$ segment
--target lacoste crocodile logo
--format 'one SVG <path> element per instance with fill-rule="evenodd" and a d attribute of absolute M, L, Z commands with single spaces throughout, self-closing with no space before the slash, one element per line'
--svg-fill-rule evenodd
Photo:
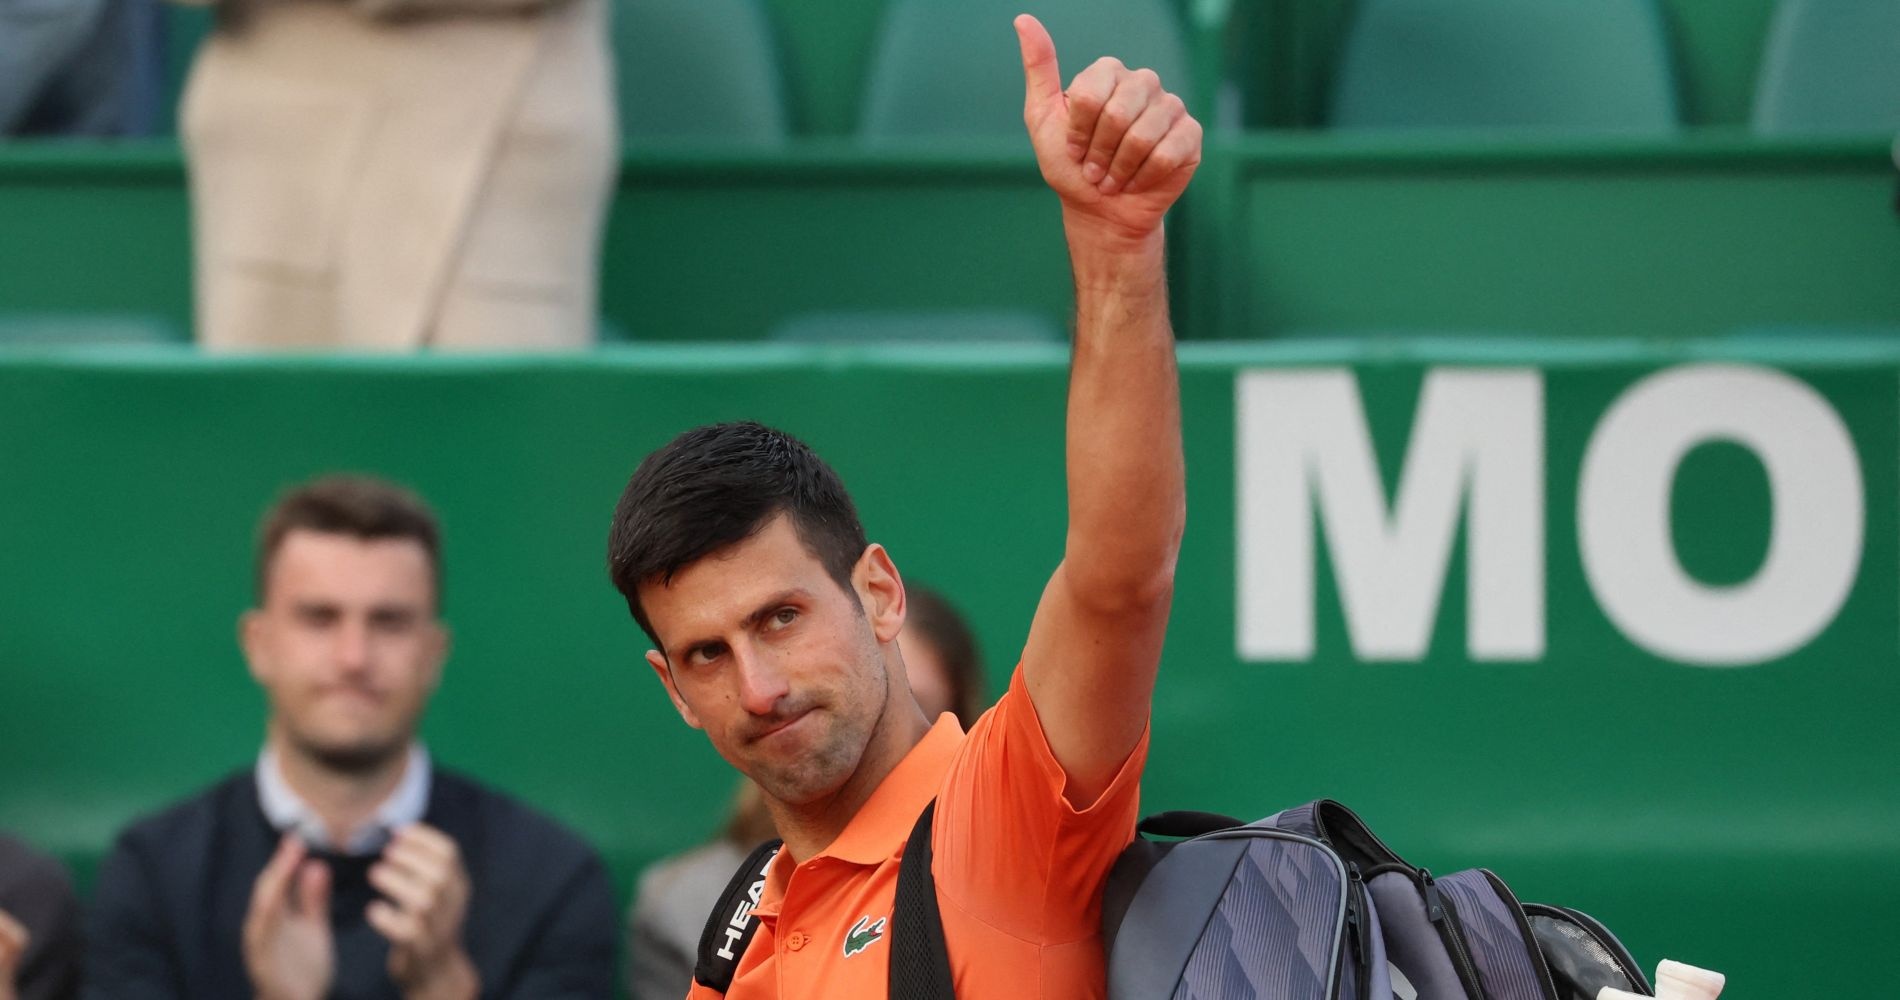
<path fill-rule="evenodd" d="M 888 918 L 880 918 L 873 922 L 869 916 L 864 916 L 857 921 L 846 935 L 843 945 L 843 956 L 849 958 L 860 952 L 883 937 Z"/>

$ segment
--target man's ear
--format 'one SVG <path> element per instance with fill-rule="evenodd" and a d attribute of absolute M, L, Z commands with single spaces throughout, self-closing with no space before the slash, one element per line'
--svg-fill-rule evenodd
<path fill-rule="evenodd" d="M 242 613 L 238 619 L 237 639 L 250 674 L 257 683 L 265 686 L 267 668 L 259 666 L 265 662 L 264 650 L 265 642 L 263 633 L 266 627 L 261 609 L 251 608 Z"/>
<path fill-rule="evenodd" d="M 428 687 L 432 694 L 439 686 L 443 667 L 452 646 L 452 634 L 445 623 L 438 619 L 431 623 L 433 633 L 431 639 L 432 644 L 430 669 L 432 673 Z"/>
<path fill-rule="evenodd" d="M 853 582 L 864 610 L 880 643 L 894 642 L 904 623 L 906 614 L 906 599 L 902 580 L 886 549 L 881 544 L 871 543 L 861 556 L 853 572 Z"/>
<path fill-rule="evenodd" d="M 694 729 L 704 728 L 693 711 L 682 698 L 673 679 L 671 670 L 663 654 L 656 650 L 649 650 L 645 655 L 646 661 L 658 676 L 675 708 L 685 722 Z"/>

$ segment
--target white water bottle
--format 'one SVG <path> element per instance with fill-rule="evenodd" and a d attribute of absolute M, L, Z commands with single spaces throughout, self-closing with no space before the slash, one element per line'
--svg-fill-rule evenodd
<path fill-rule="evenodd" d="M 1725 976 L 1720 973 L 1665 959 L 1659 964 L 1655 979 L 1655 1000 L 1716 1000 L 1725 984 Z M 1596 1000 L 1645 1000 L 1641 995 L 1608 987 L 1599 990 Z"/>
<path fill-rule="evenodd" d="M 1716 1000 L 1725 985 L 1725 976 L 1720 973 L 1669 960 L 1662 960 L 1657 969 L 1655 982 L 1658 1000 Z"/>

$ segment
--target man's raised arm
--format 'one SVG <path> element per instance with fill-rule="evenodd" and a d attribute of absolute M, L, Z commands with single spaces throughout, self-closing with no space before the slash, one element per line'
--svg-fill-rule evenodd
<path fill-rule="evenodd" d="M 1060 197 L 1076 288 L 1076 326 L 1067 413 L 1068 530 L 1064 558 L 1042 595 L 1023 656 L 1024 678 L 1050 745 L 1068 778 L 1067 796 L 1074 807 L 1085 808 L 1107 787 L 1147 726 L 1185 516 L 1185 492 L 1177 373 L 1168 311 L 1162 220 L 1200 162 L 1202 129 L 1150 70 L 1130 70 L 1114 59 L 1099 59 L 1063 90 L 1053 41 L 1040 23 L 1025 14 L 1016 20 L 1026 77 L 1025 119 L 1043 177 Z"/>

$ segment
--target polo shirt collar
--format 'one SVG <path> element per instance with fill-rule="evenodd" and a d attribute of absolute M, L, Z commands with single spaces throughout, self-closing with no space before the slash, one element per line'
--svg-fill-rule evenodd
<path fill-rule="evenodd" d="M 820 855 L 859 865 L 877 865 L 900 854 L 922 810 L 937 796 L 963 737 L 963 731 L 954 714 L 945 713 L 885 778 L 836 839 Z"/>
<path fill-rule="evenodd" d="M 937 795 L 965 734 L 954 714 L 945 712 L 879 785 L 832 844 L 800 865 L 808 865 L 820 858 L 836 859 L 853 865 L 875 866 L 900 856 L 920 813 Z M 751 912 L 770 922 L 780 914 L 793 872 L 788 856 L 782 849 L 776 852 L 767 868 L 761 899 Z"/>

